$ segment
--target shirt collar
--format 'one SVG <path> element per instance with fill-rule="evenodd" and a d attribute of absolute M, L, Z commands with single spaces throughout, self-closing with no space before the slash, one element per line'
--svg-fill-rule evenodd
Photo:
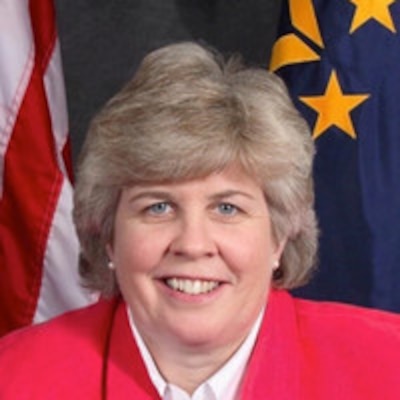
<path fill-rule="evenodd" d="M 226 363 L 213 375 L 199 386 L 193 394 L 192 399 L 196 399 L 196 393 L 211 391 L 214 395 L 215 399 L 233 400 L 237 392 L 249 358 L 255 343 L 265 310 L 263 309 L 257 318 L 245 340 L 238 349 Z M 162 399 L 166 399 L 166 394 L 174 391 L 174 386 L 167 383 L 161 375 L 154 361 L 135 324 L 129 307 L 126 306 L 129 323 L 133 334 L 151 380 Z M 167 398 L 171 398 L 169 394 Z"/>

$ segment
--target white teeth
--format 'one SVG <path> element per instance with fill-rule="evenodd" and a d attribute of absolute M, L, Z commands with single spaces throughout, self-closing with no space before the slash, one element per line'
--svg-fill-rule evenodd
<path fill-rule="evenodd" d="M 167 285 L 171 288 L 188 294 L 195 295 L 206 293 L 211 291 L 217 287 L 219 283 L 215 281 L 209 281 L 195 280 L 185 279 L 171 278 L 166 280 Z"/>

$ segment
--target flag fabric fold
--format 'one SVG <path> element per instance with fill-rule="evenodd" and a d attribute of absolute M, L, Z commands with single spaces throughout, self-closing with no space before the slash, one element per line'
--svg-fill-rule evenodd
<path fill-rule="evenodd" d="M 393 0 L 286 0 L 283 5 L 279 36 L 272 53 L 271 68 L 285 80 L 295 104 L 309 123 L 317 149 L 314 171 L 316 195 L 316 207 L 321 229 L 319 263 L 319 269 L 312 284 L 298 292 L 308 297 L 345 301 L 400 312 L 400 292 L 398 288 L 400 273 L 400 105 L 398 98 L 400 91 L 400 3 Z"/>
<path fill-rule="evenodd" d="M 95 299 L 80 286 L 77 268 L 78 244 L 71 217 L 72 201 L 72 187 L 70 179 L 71 161 L 68 152 L 69 145 L 68 124 L 59 45 L 56 30 L 53 0 L 3 0 L 0 4 L 0 335 L 23 326 L 48 319 L 69 309 L 86 305 Z"/>

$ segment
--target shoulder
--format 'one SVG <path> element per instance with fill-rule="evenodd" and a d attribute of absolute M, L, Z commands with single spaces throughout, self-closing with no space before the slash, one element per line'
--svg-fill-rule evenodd
<path fill-rule="evenodd" d="M 372 339 L 374 340 L 383 336 L 400 343 L 400 314 L 394 313 L 347 304 L 331 302 L 320 302 L 294 298 L 294 302 L 299 328 L 305 332 L 317 331 L 325 335 L 327 334 L 349 338 L 350 333 L 357 334 L 359 338 Z"/>
<path fill-rule="evenodd" d="M 303 379 L 311 385 L 317 374 L 322 382 L 338 382 L 337 393 L 348 393 L 349 389 L 356 391 L 363 387 L 364 399 L 386 398 L 400 398 L 400 386 L 398 382 L 398 370 L 400 363 L 400 316 L 397 314 L 350 305 L 326 302 L 316 302 L 304 300 L 294 299 L 294 303 L 301 357 L 304 375 Z"/>
<path fill-rule="evenodd" d="M 68 312 L 46 322 L 39 324 L 23 328 L 13 332 L 0 339 L 0 358 L 9 352 L 18 352 L 23 350 L 25 354 L 29 354 L 33 355 L 36 351 L 40 351 L 43 346 L 48 349 L 53 346 L 63 343 L 86 341 L 91 338 L 92 334 L 96 332 L 99 333 L 97 329 L 108 316 L 110 313 L 111 301 L 101 301 L 88 307 Z M 37 354 L 42 357 L 47 355 L 41 353 Z M 25 345 L 29 343 L 29 347 Z"/>
<path fill-rule="evenodd" d="M 73 380 L 88 379 L 87 368 L 95 369 L 96 364 L 100 366 L 113 307 L 115 301 L 102 301 L 92 306 L 70 312 L 44 323 L 21 329 L 11 333 L 0 340 L 0 394 L 7 390 L 14 390 L 21 385 L 26 385 L 40 387 L 49 387 L 67 381 L 72 384 Z"/>
<path fill-rule="evenodd" d="M 353 348 L 353 353 L 360 352 L 368 348 L 367 354 L 374 351 L 381 352 L 388 349 L 388 357 L 396 357 L 400 361 L 400 314 L 341 303 L 306 300 L 294 297 L 286 291 L 273 291 L 271 298 L 275 311 L 275 319 L 290 321 L 290 329 L 294 329 L 301 345 L 308 349 L 314 349 L 328 352 L 337 347 L 344 347 L 348 346 Z M 399 349 L 395 354 L 390 350 L 390 346 Z"/>

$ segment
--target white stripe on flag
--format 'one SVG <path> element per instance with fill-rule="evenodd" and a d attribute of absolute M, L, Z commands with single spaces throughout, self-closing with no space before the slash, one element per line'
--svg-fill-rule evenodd
<path fill-rule="evenodd" d="M 45 88 L 52 126 L 53 134 L 55 139 L 56 147 L 55 151 L 58 159 L 58 163 L 61 170 L 66 177 L 68 176 L 62 155 L 63 150 L 66 143 L 69 132 L 68 125 L 68 120 L 67 107 L 64 83 L 61 55 L 59 44 L 59 40 L 57 40 L 54 50 L 46 71 L 44 78 Z"/>
<path fill-rule="evenodd" d="M 65 178 L 51 228 L 46 249 L 41 289 L 38 303 L 34 319 L 35 323 L 44 321 L 57 315 L 67 310 L 84 306 L 97 300 L 97 296 L 86 291 L 80 286 L 80 281 L 77 267 L 78 253 L 78 243 L 75 231 L 72 224 L 71 214 L 72 202 L 72 188 L 67 179 Z"/>

